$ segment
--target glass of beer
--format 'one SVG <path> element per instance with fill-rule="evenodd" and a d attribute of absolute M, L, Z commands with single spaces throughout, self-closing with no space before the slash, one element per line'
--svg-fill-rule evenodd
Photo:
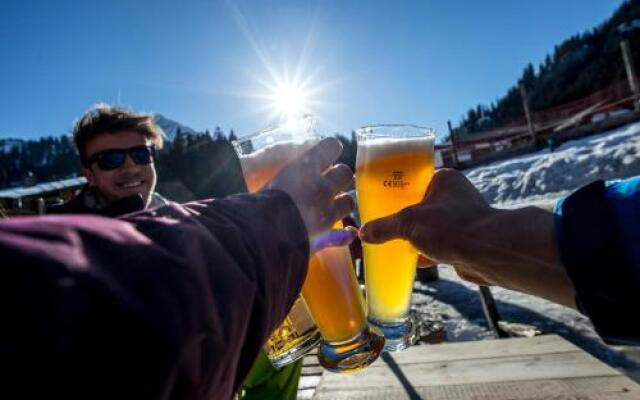
<path fill-rule="evenodd" d="M 269 181 L 287 164 L 311 148 L 319 139 L 315 133 L 312 117 L 306 117 L 290 121 L 283 125 L 271 128 L 265 130 L 233 142 L 234 147 L 239 157 L 247 188 L 251 193 L 259 190 Z M 309 314 L 307 307 L 303 299 L 299 297 L 295 302 L 282 323 L 271 335 L 268 339 L 265 348 L 268 357 L 274 366 L 282 367 L 295 361 L 316 347 L 320 340 L 320 334 Z"/>
<path fill-rule="evenodd" d="M 357 130 L 356 185 L 359 212 L 363 224 L 375 219 L 392 214 L 421 201 L 434 172 L 434 150 L 435 132 L 431 129 L 407 125 L 380 125 L 363 127 Z M 386 338 L 385 351 L 399 351 L 409 346 L 415 333 L 414 328 L 408 317 L 418 255 L 417 250 L 407 241 L 399 239 L 376 245 L 363 243 L 363 254 L 368 318 L 371 324 L 380 328 Z"/>
<path fill-rule="evenodd" d="M 380 331 L 368 326 L 361 290 L 357 281 L 348 246 L 326 247 L 311 256 L 307 277 L 302 290 L 303 297 L 323 337 L 317 356 L 321 365 L 332 372 L 349 373 L 363 369 L 377 359 L 384 347 L 384 337 Z M 342 228 L 340 222 L 334 228 Z"/>

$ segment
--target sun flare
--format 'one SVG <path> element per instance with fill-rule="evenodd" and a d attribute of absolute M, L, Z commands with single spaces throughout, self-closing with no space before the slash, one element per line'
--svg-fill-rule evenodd
<path fill-rule="evenodd" d="M 272 106 L 277 114 L 286 117 L 292 117 L 301 115 L 309 112 L 309 95 L 302 86 L 292 82 L 279 82 L 275 87 L 272 94 L 271 99 Z"/>

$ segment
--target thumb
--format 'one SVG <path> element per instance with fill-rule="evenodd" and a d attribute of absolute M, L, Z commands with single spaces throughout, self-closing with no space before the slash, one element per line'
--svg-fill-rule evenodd
<path fill-rule="evenodd" d="M 403 219 L 399 213 L 371 221 L 365 224 L 360 231 L 360 238 L 365 242 L 376 244 L 403 237 L 402 232 L 404 231 L 403 226 Z"/>
<path fill-rule="evenodd" d="M 314 253 L 327 247 L 337 247 L 348 246 L 357 236 L 357 230 L 353 227 L 349 226 L 349 227 L 342 229 L 331 230 L 325 234 L 319 235 L 311 239 L 311 252 Z"/>

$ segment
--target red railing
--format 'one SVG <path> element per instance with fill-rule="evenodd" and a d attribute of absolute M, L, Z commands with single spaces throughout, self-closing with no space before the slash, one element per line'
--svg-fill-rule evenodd
<path fill-rule="evenodd" d="M 531 117 L 534 133 L 530 132 L 524 112 L 522 116 L 514 119 L 498 128 L 487 131 L 469 133 L 456 135 L 455 140 L 456 159 L 451 145 L 443 145 L 438 147 L 444 166 L 450 166 L 469 165 L 484 161 L 508 156 L 513 153 L 534 149 L 542 142 L 552 136 L 561 141 L 567 137 L 573 137 L 577 135 L 576 130 L 583 128 L 587 125 L 596 124 L 594 117 L 601 114 L 599 121 L 606 120 L 613 112 L 625 110 L 632 111 L 634 107 L 634 98 L 626 80 L 615 83 L 606 88 L 579 99 L 550 108 L 533 112 Z M 589 133 L 589 129 L 582 129 L 583 134 Z"/>

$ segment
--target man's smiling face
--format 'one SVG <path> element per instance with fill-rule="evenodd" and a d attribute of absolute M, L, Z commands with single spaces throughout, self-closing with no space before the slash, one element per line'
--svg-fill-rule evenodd
<path fill-rule="evenodd" d="M 108 204 L 114 201 L 137 194 L 142 195 L 146 208 L 151 200 L 151 195 L 155 188 L 157 178 L 154 163 L 144 164 L 136 164 L 128 153 L 123 164 L 117 168 L 109 170 L 102 170 L 97 163 L 93 162 L 83 168 L 83 173 L 87 179 L 90 186 L 94 188 L 99 197 Z M 95 154 L 106 150 L 117 149 L 128 149 L 138 146 L 151 145 L 144 135 L 135 131 L 127 130 L 97 135 L 87 142 L 85 150 L 86 159 L 90 159 Z"/>

